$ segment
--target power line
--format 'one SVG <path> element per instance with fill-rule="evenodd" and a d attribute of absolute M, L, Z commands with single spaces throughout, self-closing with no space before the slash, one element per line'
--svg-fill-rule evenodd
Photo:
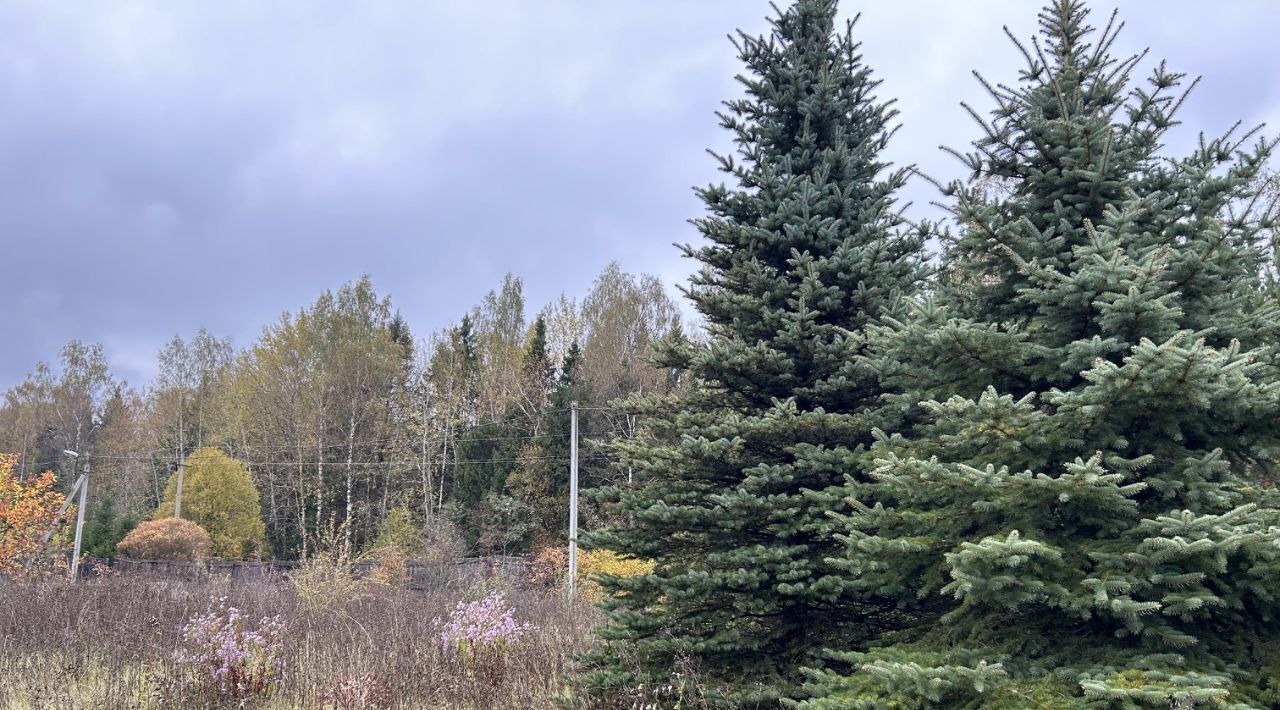
<path fill-rule="evenodd" d="M 352 443 L 344 442 L 327 444 L 273 445 L 234 445 L 233 448 L 238 451 L 255 452 L 283 452 L 299 450 L 332 449 L 343 449 L 349 446 L 359 447 L 385 444 L 406 443 L 411 444 L 419 440 L 420 436 L 408 436 L 404 437 L 392 437 L 357 441 Z M 569 439 L 569 434 L 565 433 L 518 436 L 470 437 L 464 431 L 453 438 L 458 441 L 477 442 L 542 440 L 547 439 Z M 612 429 L 592 433 L 593 436 L 630 434 L 630 431 L 622 429 Z M 429 440 L 439 441 L 444 437 L 429 437 Z M 173 451 L 165 452 L 171 456 Z"/>
<path fill-rule="evenodd" d="M 391 437 L 363 440 L 351 443 L 345 442 L 327 444 L 283 445 L 234 445 L 235 450 L 251 452 L 284 452 L 302 449 L 308 450 L 323 449 L 341 449 L 350 446 L 370 446 L 383 444 L 404 443 L 415 441 L 421 437 L 415 436 Z M 463 432 L 454 440 L 465 440 L 470 442 L 491 441 L 518 441 L 562 438 L 567 440 L 571 435 L 567 432 L 562 434 L 548 434 L 517 436 L 469 437 Z M 489 425 L 505 426 L 510 422 L 502 420 L 476 420 L 460 423 L 459 431 L 463 431 Z M 598 432 L 589 432 L 591 436 L 624 435 L 634 433 L 625 429 L 612 429 Z M 579 407 L 579 411 L 623 411 L 610 407 Z M 543 413 L 561 412 L 568 413 L 570 408 L 547 408 Z M 156 453 L 172 456 L 173 451 L 162 451 Z M 444 428 L 436 428 L 435 432 L 443 432 Z"/>
<path fill-rule="evenodd" d="M 222 451 L 230 457 L 247 466 L 300 466 L 316 468 L 323 466 L 340 468 L 348 465 L 347 461 L 338 459 L 322 460 L 309 459 L 301 460 L 254 460 L 235 455 L 236 450 Z M 434 467 L 442 463 L 450 465 L 496 463 L 518 463 L 524 461 L 544 461 L 554 463 L 567 463 L 569 458 L 544 456 L 524 456 L 516 457 L 474 459 L 428 458 L 429 466 Z M 157 452 L 140 452 L 128 455 L 93 454 L 92 459 L 99 461 L 143 462 L 153 463 L 160 462 L 171 462 L 174 457 L 172 450 Z M 351 466 L 392 466 L 406 468 L 414 468 L 422 465 L 423 461 L 421 457 L 375 460 L 350 461 Z M 38 470 L 56 465 L 59 461 L 36 462 L 34 468 Z M 592 452 L 591 458 L 602 458 L 601 454 Z"/>
<path fill-rule="evenodd" d="M 241 453 L 285 453 L 297 451 L 311 453 L 318 449 L 332 449 L 361 448 L 373 445 L 401 443 L 412 445 L 416 442 L 410 438 L 389 438 L 359 441 L 349 444 L 345 442 L 319 445 L 306 443 L 295 445 L 262 446 L 231 444 L 224 444 L 219 447 L 230 455 Z M 571 434 L 549 434 L 533 436 L 489 437 L 469 437 L 464 433 L 452 439 L 455 444 L 477 442 L 501 442 L 555 439 L 568 440 Z M 152 450 L 135 451 L 128 455 L 95 454 L 93 458 L 113 460 L 149 460 L 153 459 L 170 460 L 175 457 L 175 451 L 171 449 L 150 449 Z M 592 433 L 592 437 L 629 435 L 633 432 L 621 429 L 611 429 Z M 437 437 L 433 442 L 441 442 Z M 56 460 L 46 463 L 58 463 Z"/>
<path fill-rule="evenodd" d="M 385 466 L 389 465 L 414 466 L 421 464 L 421 459 L 389 459 L 378 461 L 354 461 L 350 462 L 337 460 L 320 461 L 308 460 L 260 461 L 236 458 L 237 461 L 247 466 L 305 466 L 318 467 L 322 465 L 339 468 L 349 465 L 356 466 Z M 568 462 L 567 458 L 536 456 L 528 457 L 461 460 L 446 459 L 444 463 L 457 464 L 512 463 L 523 461 L 539 461 Z M 96 455 L 92 458 L 98 460 L 121 461 L 150 461 L 155 459 L 147 456 L 110 456 Z"/>
<path fill-rule="evenodd" d="M 248 460 L 236 454 L 278 454 L 298 451 L 313 452 L 318 449 L 329 450 L 397 444 L 413 445 L 421 437 L 417 436 L 392 437 L 322 444 L 293 444 L 271 445 L 227 444 L 220 447 L 227 454 L 249 466 L 346 466 L 347 462 L 339 460 L 283 460 Z M 452 441 L 456 448 L 459 443 L 567 440 L 572 436 L 569 432 L 516 436 L 468 437 L 467 430 L 486 425 L 505 425 L 509 422 L 494 420 L 475 420 L 461 424 L 455 437 L 427 436 L 430 442 Z M 93 458 L 106 461 L 136 461 L 153 463 L 171 461 L 176 457 L 174 449 L 153 449 L 142 451 L 135 451 L 128 455 L 95 454 Z M 458 460 L 446 459 L 443 463 L 452 464 L 513 463 L 521 461 L 544 461 L 567 463 L 568 459 L 540 456 Z M 419 456 L 412 459 L 386 459 L 378 461 L 352 461 L 352 466 L 418 466 L 423 462 Z M 590 438 L 626 436 L 633 434 L 632 430 L 615 428 L 596 432 L 588 432 Z M 36 470 L 59 465 L 61 458 L 33 464 Z M 612 407 L 578 407 L 579 411 L 623 411 Z M 549 408 L 543 412 L 570 412 L 571 408 Z M 438 460 L 430 462 L 433 466 L 442 463 Z M 442 433 L 445 429 L 436 429 L 435 433 Z"/>

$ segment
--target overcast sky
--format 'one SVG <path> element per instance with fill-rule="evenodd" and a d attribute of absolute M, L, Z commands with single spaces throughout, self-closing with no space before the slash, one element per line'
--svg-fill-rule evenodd
<path fill-rule="evenodd" d="M 544 0 L 324 2 L 174 1 L 72 3 L 0 0 L 0 376 L 0 391 L 20 380 L 39 360 L 54 361 L 61 344 L 73 338 L 102 343 L 117 375 L 141 386 L 153 374 L 155 353 L 175 332 L 188 336 L 202 325 L 243 347 L 282 312 L 307 306 L 319 292 L 368 273 L 422 336 L 456 319 L 509 271 L 523 276 L 532 308 L 563 292 L 579 298 L 607 262 L 681 282 L 691 268 L 670 244 L 697 239 L 687 221 L 701 210 L 689 187 L 719 178 L 703 149 L 727 145 L 712 112 L 736 90 L 737 61 L 725 35 L 735 27 L 762 32 L 769 9 L 765 0 Z M 1000 31 L 1003 23 L 1024 37 L 1034 29 L 1036 4 L 1025 0 L 883 0 L 843 5 L 863 13 L 858 32 L 887 95 L 899 96 L 902 126 L 890 155 L 944 179 L 958 174 L 938 145 L 966 146 L 976 131 L 957 104 L 966 99 L 986 108 L 971 69 L 1002 82 L 1015 80 L 1019 56 Z M 1174 141 L 1222 130 L 1238 119 L 1280 126 L 1280 54 L 1271 42 L 1280 22 L 1280 3 L 1263 0 L 1120 0 L 1123 52 L 1149 47 L 1175 69 L 1204 76 Z M 918 183 L 907 192 L 922 216 L 933 189 Z M 1096 2 L 1094 21 L 1100 24 L 1116 3 Z"/>

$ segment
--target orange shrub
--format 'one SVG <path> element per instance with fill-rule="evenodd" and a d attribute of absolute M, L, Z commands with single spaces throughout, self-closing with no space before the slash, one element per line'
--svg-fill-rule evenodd
<path fill-rule="evenodd" d="M 141 523 L 117 545 L 117 550 L 122 556 L 147 560 L 173 560 L 200 561 L 208 558 L 212 549 L 212 541 L 208 533 L 196 523 L 185 519 L 165 518 Z"/>
<path fill-rule="evenodd" d="M 368 578 L 370 582 L 381 585 L 395 587 L 406 585 L 410 580 L 407 555 L 398 545 L 390 544 L 373 553 L 370 558 L 377 562 L 377 566 L 373 569 Z"/>
<path fill-rule="evenodd" d="M 564 587 L 568 567 L 567 552 L 564 546 L 545 546 L 536 550 L 532 557 L 529 569 L 529 579 L 534 585 L 544 588 Z"/>
<path fill-rule="evenodd" d="M 65 500 L 64 496 L 52 489 L 56 479 L 52 472 L 46 472 L 22 482 L 11 472 L 17 458 L 11 455 L 0 455 L 0 574 L 15 574 L 21 571 L 23 561 L 30 558 L 40 550 L 42 536 L 53 525 L 58 509 Z"/>

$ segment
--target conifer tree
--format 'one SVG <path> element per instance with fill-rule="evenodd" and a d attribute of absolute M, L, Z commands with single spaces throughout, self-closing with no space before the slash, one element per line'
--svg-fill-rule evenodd
<path fill-rule="evenodd" d="M 592 679 L 599 694 L 669 685 L 672 668 L 692 662 L 713 701 L 736 707 L 769 707 L 795 689 L 801 667 L 819 660 L 813 653 L 836 640 L 864 637 L 873 632 L 864 603 L 850 600 L 847 575 L 826 561 L 840 549 L 831 535 L 828 489 L 838 484 L 870 435 L 880 390 L 874 374 L 858 362 L 866 324 L 894 309 L 922 276 L 922 237 L 903 227 L 892 200 L 906 175 L 881 159 L 895 111 L 873 95 L 878 85 L 863 62 L 849 26 L 836 30 L 836 0 L 801 0 L 778 14 L 768 37 L 737 36 L 746 96 L 726 103 L 720 124 L 734 135 L 737 156 L 715 156 L 736 186 L 713 185 L 697 191 L 710 214 L 693 222 L 708 244 L 683 249 L 702 264 L 687 293 L 706 320 L 710 342 L 697 349 L 676 338 L 665 348 L 660 366 L 679 366 L 698 383 L 687 394 L 629 399 L 625 406 L 648 421 L 647 435 L 615 445 L 620 470 L 633 469 L 636 485 L 606 489 L 601 498 L 627 523 L 589 536 L 588 545 L 657 563 L 652 574 L 605 579 L 608 619 Z"/>
<path fill-rule="evenodd" d="M 518 461 L 506 483 L 507 490 L 516 498 L 532 507 L 538 535 L 534 546 L 550 544 L 561 548 L 567 541 L 569 496 L 568 463 L 570 456 L 570 409 L 573 401 L 587 401 L 587 390 L 580 380 L 579 366 L 581 359 L 581 350 L 575 340 L 568 348 L 557 376 L 553 369 L 545 376 L 551 383 L 547 403 L 538 430 L 540 435 L 524 448 L 530 453 L 525 461 Z M 590 487 L 586 457 L 580 455 L 580 487 Z M 589 411 L 584 410 L 579 413 L 579 430 L 587 433 L 592 422 Z"/>
<path fill-rule="evenodd" d="M 949 186 L 958 231 L 943 254 L 944 277 L 932 296 L 915 301 L 910 315 L 871 329 L 869 362 L 924 416 L 917 427 L 876 441 L 872 475 L 850 478 L 846 568 L 864 594 L 895 597 L 917 623 L 867 650 L 836 655 L 859 668 L 851 674 L 816 673 L 808 708 L 1001 708 L 1276 707 L 1280 700 L 1280 510 L 1272 481 L 1280 438 L 1280 380 L 1276 366 L 1280 315 L 1260 287 L 1261 236 L 1274 226 L 1274 216 L 1257 210 L 1257 177 L 1273 145 L 1236 129 L 1217 139 L 1204 138 L 1186 157 L 1168 156 L 1163 146 L 1184 98 L 1183 77 L 1158 64 L 1144 86 L 1130 80 L 1142 57 L 1112 58 L 1116 16 L 1098 34 L 1080 0 L 1057 0 L 1041 13 L 1039 37 L 1018 46 L 1027 62 L 1015 85 L 983 83 L 996 105 L 982 135 L 964 159 L 972 178 Z"/>

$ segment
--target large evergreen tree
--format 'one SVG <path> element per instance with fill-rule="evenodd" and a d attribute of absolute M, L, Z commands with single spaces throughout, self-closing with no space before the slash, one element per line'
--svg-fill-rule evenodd
<path fill-rule="evenodd" d="M 587 544 L 656 562 L 653 574 L 606 580 L 608 618 L 592 678 L 600 694 L 669 685 L 672 668 L 691 662 L 709 693 L 732 706 L 767 707 L 796 689 L 800 667 L 816 662 L 815 651 L 837 639 L 862 638 L 874 632 L 868 608 L 847 595 L 848 575 L 825 560 L 839 551 L 826 512 L 833 500 L 823 492 L 839 483 L 870 433 L 881 391 L 874 374 L 856 358 L 864 347 L 863 327 L 895 308 L 922 277 L 921 237 L 902 227 L 892 197 L 906 176 L 880 159 L 894 111 L 874 96 L 876 85 L 848 28 L 836 30 L 836 0 L 801 0 L 779 14 L 766 38 L 738 34 L 745 97 L 728 102 L 719 118 L 737 143 L 737 156 L 717 156 L 736 186 L 714 185 L 698 190 L 710 215 L 693 222 L 709 243 L 684 250 L 703 265 L 687 294 L 708 322 L 709 345 L 666 347 L 663 365 L 683 367 L 698 382 L 687 395 L 630 399 L 626 406 L 646 419 L 648 435 L 616 445 L 621 470 L 634 470 L 636 485 L 607 490 L 603 496 L 628 523 L 590 536 Z"/>
<path fill-rule="evenodd" d="M 920 403 L 923 423 L 874 445 L 875 471 L 851 478 L 847 568 L 865 595 L 896 597 L 922 621 L 869 650 L 837 655 L 861 669 L 842 678 L 818 673 L 814 685 L 827 695 L 812 708 L 999 708 L 1276 707 L 1280 700 L 1280 507 L 1271 482 L 1279 447 L 1280 380 L 1276 366 L 1280 316 L 1260 288 L 1261 237 L 1275 222 L 1256 202 L 1257 176 L 1272 147 L 1246 133 L 1204 140 L 1186 157 L 1168 157 L 1162 146 L 1183 98 L 1180 76 L 1159 65 L 1144 86 L 1129 80 L 1141 57 L 1118 60 L 1110 55 L 1117 24 L 1095 33 L 1079 0 L 1058 0 L 1040 14 L 1040 36 L 1020 47 L 1028 64 L 1014 86 L 984 84 L 997 105 L 966 160 L 973 178 L 950 186 L 958 232 L 943 254 L 944 277 L 932 297 L 917 301 L 910 316 L 872 330 L 872 362 L 902 393 L 904 407 Z"/>

